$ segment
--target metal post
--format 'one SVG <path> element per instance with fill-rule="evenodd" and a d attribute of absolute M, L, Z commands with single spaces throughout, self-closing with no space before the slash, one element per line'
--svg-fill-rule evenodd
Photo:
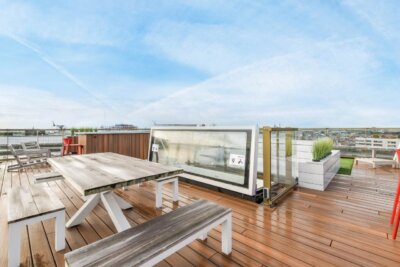
<path fill-rule="evenodd" d="M 7 133 L 6 137 L 7 149 L 6 147 L 7 150 L 6 159 L 7 161 L 10 153 L 9 144 L 9 137 Z"/>
<path fill-rule="evenodd" d="M 63 141 L 64 143 L 64 130 L 63 128 L 59 129 L 61 130 L 61 138 L 62 136 L 61 141 L 61 146 L 60 155 L 63 156 L 64 146 Z"/>

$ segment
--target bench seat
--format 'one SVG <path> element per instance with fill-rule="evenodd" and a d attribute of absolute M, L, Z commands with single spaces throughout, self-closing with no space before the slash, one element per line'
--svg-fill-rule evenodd
<path fill-rule="evenodd" d="M 49 219 L 56 218 L 55 224 L 55 248 L 57 252 L 65 248 L 65 208 L 62 203 L 50 188 L 40 185 L 32 185 L 30 186 L 17 186 L 10 189 L 7 195 L 8 205 L 8 227 L 9 235 L 8 266 L 19 266 L 21 241 L 23 229 L 28 225 L 41 222 L 41 221 Z"/>
<path fill-rule="evenodd" d="M 232 239 L 232 223 L 231 210 L 205 200 L 201 200 L 180 208 L 139 225 L 65 254 L 65 260 L 66 266 L 74 267 L 77 266 L 153 266 L 178 250 L 199 238 L 202 239 L 206 238 L 208 231 L 221 224 L 222 226 L 222 251 L 226 254 L 231 253 Z"/>

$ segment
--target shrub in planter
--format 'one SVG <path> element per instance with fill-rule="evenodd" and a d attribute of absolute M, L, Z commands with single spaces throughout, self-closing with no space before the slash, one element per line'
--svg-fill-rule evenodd
<path fill-rule="evenodd" d="M 333 141 L 331 138 L 325 137 L 327 138 L 322 138 L 315 141 L 313 145 L 313 150 L 312 152 L 314 161 L 319 161 L 324 158 L 330 154 L 333 148 Z"/>

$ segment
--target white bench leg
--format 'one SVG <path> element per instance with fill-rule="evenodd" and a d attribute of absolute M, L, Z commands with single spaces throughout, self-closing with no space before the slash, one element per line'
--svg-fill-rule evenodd
<path fill-rule="evenodd" d="M 179 186 L 178 179 L 176 179 L 173 183 L 173 201 L 179 201 Z"/>
<path fill-rule="evenodd" d="M 225 220 L 222 224 L 222 241 L 221 239 L 222 247 L 222 252 L 227 255 L 229 255 L 232 251 L 232 216 L 230 213 L 227 217 L 226 222 Z"/>
<path fill-rule="evenodd" d="M 65 249 L 65 211 L 63 210 L 56 213 L 55 230 L 55 250 L 58 251 Z"/>
<path fill-rule="evenodd" d="M 162 183 L 156 183 L 156 208 L 161 208 L 162 206 Z"/>
<path fill-rule="evenodd" d="M 9 237 L 8 258 L 8 265 L 9 267 L 13 267 L 20 266 L 20 255 L 21 229 L 21 225 L 18 223 L 13 223 L 8 225 L 9 229 Z"/>
<path fill-rule="evenodd" d="M 200 235 L 199 239 L 203 241 L 207 239 L 208 235 L 208 233 L 207 232 L 203 233 L 202 235 Z"/>
<path fill-rule="evenodd" d="M 162 206 L 162 188 L 164 184 L 171 183 L 173 184 L 173 201 L 179 201 L 179 185 L 178 178 L 174 178 L 174 179 L 162 181 L 160 182 L 156 182 L 156 208 L 161 208 Z"/>
<path fill-rule="evenodd" d="M 66 226 L 68 228 L 75 226 L 81 223 L 87 216 L 96 206 L 99 203 L 100 199 L 100 194 L 93 194 L 95 195 L 91 195 L 81 208 L 75 213 L 67 223 Z"/>

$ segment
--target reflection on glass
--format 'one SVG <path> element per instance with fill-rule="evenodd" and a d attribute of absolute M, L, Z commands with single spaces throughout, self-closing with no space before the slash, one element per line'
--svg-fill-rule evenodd
<path fill-rule="evenodd" d="M 298 174 L 296 159 L 296 151 L 295 146 L 293 143 L 295 132 L 291 131 L 272 131 L 271 134 L 271 183 L 270 187 L 272 200 L 276 197 L 280 196 L 294 185 L 295 185 Z M 263 138 L 261 134 L 259 141 L 258 173 L 263 173 L 263 164 L 262 143 Z"/>
<path fill-rule="evenodd" d="M 158 129 L 152 131 L 152 140 L 150 158 L 151 161 L 157 162 L 182 168 L 185 172 L 241 186 L 247 186 L 248 182 L 249 162 L 249 156 L 251 139 L 251 135 L 250 131 L 242 130 L 226 130 L 222 131 L 218 130 L 164 130 Z"/>
<path fill-rule="evenodd" d="M 286 131 L 280 131 L 276 132 L 272 132 L 271 137 L 271 160 L 272 158 L 271 166 L 272 170 L 271 175 L 271 196 L 273 197 L 278 196 L 285 192 L 288 189 L 295 184 L 295 170 L 296 166 L 295 161 L 295 155 L 292 142 L 293 138 L 293 133 Z"/>

